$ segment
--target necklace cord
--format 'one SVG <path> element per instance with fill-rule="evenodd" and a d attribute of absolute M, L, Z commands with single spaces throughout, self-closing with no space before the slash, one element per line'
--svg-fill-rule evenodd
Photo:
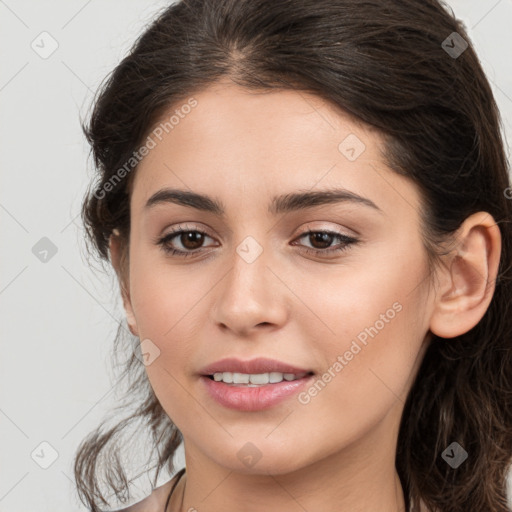
<path fill-rule="evenodd" d="M 187 468 L 183 468 L 175 475 L 179 475 L 175 482 L 174 483 L 167 498 L 167 500 L 164 507 L 164 512 L 167 512 L 167 508 L 170 501 L 171 496 L 178 483 L 185 472 L 185 469 Z"/>

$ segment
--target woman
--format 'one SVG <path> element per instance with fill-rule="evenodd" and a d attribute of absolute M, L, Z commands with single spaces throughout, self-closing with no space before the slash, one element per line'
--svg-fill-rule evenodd
<path fill-rule="evenodd" d="M 140 392 L 140 407 L 104 433 L 99 429 L 83 441 L 74 464 L 80 498 L 95 512 L 108 503 L 101 481 L 119 498 L 130 489 L 126 466 L 119 456 L 121 433 L 140 420 L 152 439 L 156 472 L 173 470 L 173 454 L 184 443 L 186 468 L 129 511 L 339 511 L 507 511 L 506 479 L 512 456 L 512 316 L 511 311 L 512 245 L 510 188 L 497 108 L 489 85 L 462 25 L 436 0 L 289 0 L 187 0 L 168 7 L 143 34 L 103 86 L 85 130 L 99 175 L 84 201 L 83 218 L 93 248 L 116 269 L 128 327 L 138 345 L 126 367 L 131 403 Z"/>

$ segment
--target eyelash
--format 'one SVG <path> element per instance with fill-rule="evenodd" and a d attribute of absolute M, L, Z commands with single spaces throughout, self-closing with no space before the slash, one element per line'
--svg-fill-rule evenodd
<path fill-rule="evenodd" d="M 338 239 L 341 243 L 341 246 L 334 249 L 312 249 L 307 247 L 303 247 L 303 250 L 308 253 L 318 256 L 334 253 L 340 253 L 348 249 L 349 246 L 358 243 L 358 239 L 337 232 L 326 230 L 310 230 L 301 234 L 297 239 L 298 241 L 308 235 L 321 233 L 331 235 Z M 206 232 L 200 230 L 178 227 L 177 229 L 156 240 L 155 243 L 161 246 L 162 249 L 167 255 L 186 258 L 202 252 L 202 248 L 189 251 L 183 251 L 172 248 L 167 245 L 172 239 L 184 233 L 191 233 L 191 232 L 203 234 L 211 238 Z"/>

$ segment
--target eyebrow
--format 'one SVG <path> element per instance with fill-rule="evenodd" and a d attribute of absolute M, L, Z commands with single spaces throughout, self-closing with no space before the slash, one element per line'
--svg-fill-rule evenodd
<path fill-rule="evenodd" d="M 322 205 L 346 202 L 364 205 L 383 213 L 381 209 L 370 199 L 360 196 L 346 189 L 329 189 L 316 191 L 302 191 L 284 194 L 273 197 L 270 203 L 268 211 L 274 215 L 307 209 Z M 224 216 L 226 209 L 221 201 L 209 196 L 186 190 L 164 188 L 154 193 L 145 204 L 145 211 L 161 203 L 172 203 L 193 208 L 220 216 Z"/>

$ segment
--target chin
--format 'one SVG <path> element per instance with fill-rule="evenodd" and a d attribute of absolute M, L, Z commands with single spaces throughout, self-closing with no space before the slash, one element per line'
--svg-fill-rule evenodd
<path fill-rule="evenodd" d="M 236 443 L 236 447 L 230 447 L 223 450 L 219 453 L 214 454 L 213 459 L 220 465 L 231 471 L 243 474 L 260 475 L 278 475 L 287 474 L 302 469 L 310 463 L 304 451 L 297 447 L 298 443 L 291 442 L 277 446 L 268 441 L 264 443 L 256 441 L 254 442 L 248 441 L 244 443 Z M 235 453 L 235 456 L 227 460 L 226 459 L 227 452 Z"/>

